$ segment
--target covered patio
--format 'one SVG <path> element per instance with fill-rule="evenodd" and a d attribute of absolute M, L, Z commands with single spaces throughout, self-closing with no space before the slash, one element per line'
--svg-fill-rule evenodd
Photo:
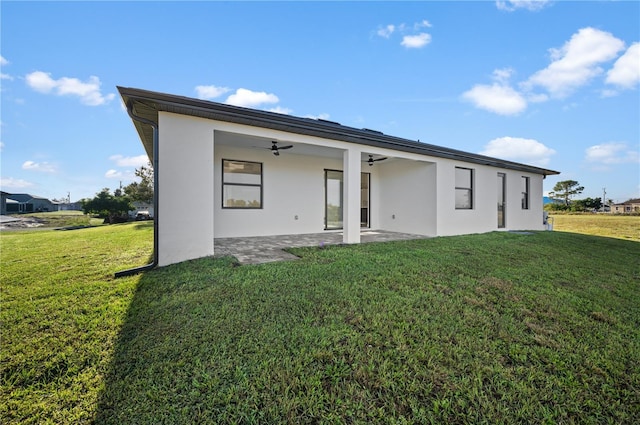
<path fill-rule="evenodd" d="M 232 256 L 236 258 L 240 264 L 258 264 L 277 261 L 296 260 L 297 256 L 284 251 L 285 248 L 336 245 L 343 244 L 343 232 L 325 232 L 323 233 L 249 237 L 214 238 L 214 247 L 215 257 Z M 360 234 L 360 242 L 363 243 L 418 239 L 426 238 L 428 236 L 379 230 L 363 230 Z"/>

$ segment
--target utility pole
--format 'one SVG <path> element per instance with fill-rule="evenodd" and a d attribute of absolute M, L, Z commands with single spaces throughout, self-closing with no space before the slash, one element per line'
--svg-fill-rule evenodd
<path fill-rule="evenodd" d="M 606 194 L 606 188 L 603 188 L 602 206 L 602 212 L 605 212 Z"/>

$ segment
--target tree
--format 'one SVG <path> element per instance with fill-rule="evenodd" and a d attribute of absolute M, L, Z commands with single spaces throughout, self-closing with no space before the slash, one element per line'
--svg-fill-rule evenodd
<path fill-rule="evenodd" d="M 134 182 L 124 187 L 124 193 L 133 201 L 138 201 L 146 203 L 152 203 L 154 196 L 154 177 L 153 168 L 149 162 L 147 166 L 143 166 L 135 170 L 135 175 L 142 180 L 139 182 Z"/>
<path fill-rule="evenodd" d="M 551 197 L 563 199 L 566 206 L 570 205 L 570 199 L 571 197 L 581 193 L 584 189 L 584 187 L 579 185 L 578 181 L 570 180 L 563 181 L 557 182 L 550 194 Z"/>
<path fill-rule="evenodd" d="M 595 211 L 599 210 L 602 206 L 601 197 L 595 198 L 591 198 L 589 197 L 584 199 L 574 201 L 571 207 L 571 210 L 576 211 Z"/>
<path fill-rule="evenodd" d="M 97 193 L 93 199 L 82 199 L 82 209 L 85 214 L 95 214 L 101 218 L 105 218 L 105 222 L 111 224 L 126 221 L 128 217 L 128 212 L 133 209 L 129 196 L 113 196 L 108 188 L 104 188 L 101 192 Z"/>

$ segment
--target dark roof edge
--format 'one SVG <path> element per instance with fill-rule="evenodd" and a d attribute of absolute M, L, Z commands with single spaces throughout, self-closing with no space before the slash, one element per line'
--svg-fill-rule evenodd
<path fill-rule="evenodd" d="M 330 121 L 305 118 L 230 105 L 187 97 L 133 88 L 121 87 L 117 88 L 124 100 L 136 100 L 157 111 L 164 109 L 159 106 L 190 109 L 192 113 L 185 111 L 181 113 L 200 117 L 204 116 L 213 119 L 268 128 L 273 128 L 295 133 L 311 135 L 349 142 L 444 158 L 546 175 L 555 175 L 560 173 L 556 171 L 519 163 L 429 144 L 388 135 L 367 129 L 358 129 Z M 195 115 L 196 110 L 201 113 Z"/>

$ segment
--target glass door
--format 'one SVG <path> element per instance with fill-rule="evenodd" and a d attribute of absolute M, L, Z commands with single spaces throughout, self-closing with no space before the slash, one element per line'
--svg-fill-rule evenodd
<path fill-rule="evenodd" d="M 343 227 L 343 171 L 325 170 L 325 230 L 342 229 Z"/>
<path fill-rule="evenodd" d="M 506 175 L 503 173 L 498 173 L 497 196 L 497 228 L 505 228 L 506 222 L 506 202 L 505 198 L 506 184 Z"/>
<path fill-rule="evenodd" d="M 370 226 L 369 222 L 370 218 L 370 173 L 361 173 L 361 228 L 369 228 Z"/>
<path fill-rule="evenodd" d="M 335 170 L 325 170 L 325 230 L 343 229 L 343 172 Z M 366 228 L 370 226 L 370 173 L 361 173 L 361 209 L 360 226 Z"/>

